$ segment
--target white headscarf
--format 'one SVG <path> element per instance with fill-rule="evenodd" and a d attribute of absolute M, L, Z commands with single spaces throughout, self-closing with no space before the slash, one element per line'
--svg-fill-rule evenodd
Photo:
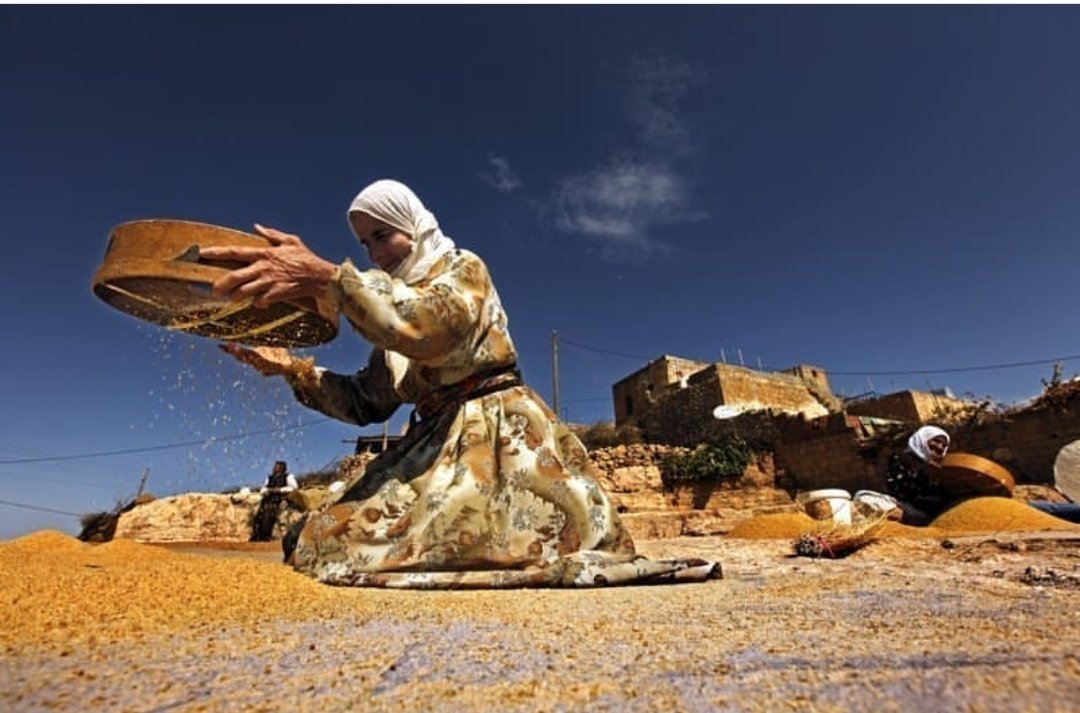
<path fill-rule="evenodd" d="M 926 462 L 930 461 L 932 455 L 928 443 L 932 438 L 943 436 L 946 441 L 946 453 L 950 442 L 950 438 L 946 431 L 938 427 L 932 426 L 923 426 L 916 431 L 908 440 L 908 448 L 921 459 Z"/>
<path fill-rule="evenodd" d="M 437 260 L 455 248 L 454 242 L 440 231 L 436 218 L 422 203 L 412 190 L 400 182 L 384 179 L 372 183 L 357 194 L 347 212 L 347 217 L 355 212 L 363 212 L 405 233 L 412 239 L 413 250 L 393 271 L 392 276 L 412 285 L 424 278 Z"/>

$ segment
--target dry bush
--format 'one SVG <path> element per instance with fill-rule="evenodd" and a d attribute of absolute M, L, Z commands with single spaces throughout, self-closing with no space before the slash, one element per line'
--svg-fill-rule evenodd
<path fill-rule="evenodd" d="M 1068 411 L 1073 403 L 1080 399 L 1080 378 L 1074 377 L 1068 381 L 1052 380 L 1048 382 L 1044 380 L 1044 391 L 1031 403 L 1030 408 L 1050 408 L 1061 411 Z"/>
<path fill-rule="evenodd" d="M 301 489 L 321 486 L 325 487 L 341 477 L 339 467 L 344 460 L 335 463 L 320 470 L 302 474 L 297 476 L 297 482 Z"/>
<path fill-rule="evenodd" d="M 115 511 L 103 511 L 83 514 L 80 518 L 81 530 L 77 539 L 86 542 L 107 542 L 112 540 L 119 520 L 119 513 Z"/>
<path fill-rule="evenodd" d="M 1000 417 L 1004 410 L 1002 405 L 988 396 L 976 402 L 969 402 L 962 405 L 954 405 L 940 406 L 934 411 L 932 421 L 950 433 L 965 431 L 993 419 Z"/>
<path fill-rule="evenodd" d="M 591 450 L 622 445 L 627 445 L 643 443 L 644 441 L 641 429 L 631 424 L 624 424 L 617 427 L 612 422 L 600 421 L 590 426 L 584 427 L 577 427 L 573 429 L 587 449 Z"/>

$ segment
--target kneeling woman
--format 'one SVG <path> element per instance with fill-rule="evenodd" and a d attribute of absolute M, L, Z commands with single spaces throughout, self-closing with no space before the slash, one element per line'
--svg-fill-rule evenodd
<path fill-rule="evenodd" d="M 887 464 L 886 481 L 889 494 L 896 498 L 903 512 L 902 523 L 916 525 L 926 525 L 951 503 L 951 499 L 942 493 L 937 487 L 934 476 L 949 448 L 950 438 L 946 431 L 934 426 L 922 426 L 910 436 L 905 450 L 891 455 Z"/>
<path fill-rule="evenodd" d="M 284 375 L 300 402 L 340 421 L 361 425 L 385 421 L 404 403 L 416 404 L 409 430 L 396 448 L 380 456 L 332 502 L 310 516 L 285 555 L 296 569 L 331 584 L 400 587 L 595 586 L 605 584 L 704 579 L 719 574 L 719 565 L 698 560 L 650 561 L 635 555 L 634 545 L 607 495 L 598 486 L 582 443 L 520 378 L 505 314 L 484 262 L 473 253 L 457 248 L 410 188 L 384 179 L 358 193 L 348 211 L 349 224 L 377 268 L 362 272 L 348 260 L 339 266 L 317 257 L 295 236 L 256 226 L 274 245 L 268 248 L 206 248 L 202 257 L 249 262 L 218 281 L 214 291 L 239 299 L 254 297 L 257 306 L 308 295 L 331 299 L 350 323 L 374 348 L 365 367 L 352 376 L 332 373 L 279 349 L 226 346 L 226 351 L 266 375 Z"/>

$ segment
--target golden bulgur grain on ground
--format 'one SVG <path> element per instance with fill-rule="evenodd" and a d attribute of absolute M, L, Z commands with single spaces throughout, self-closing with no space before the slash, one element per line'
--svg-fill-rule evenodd
<path fill-rule="evenodd" d="M 820 523 L 801 512 L 794 513 L 782 513 L 762 514 L 740 522 L 728 533 L 728 537 L 746 539 L 785 539 L 794 537 L 819 527 Z"/>
<path fill-rule="evenodd" d="M 54 531 L 42 531 L 0 543 L 0 646 L 45 643 L 76 634 L 81 637 L 108 636 L 132 632 L 167 633 L 195 626 L 210 627 L 227 622 L 253 624 L 271 617 L 289 617 L 291 612 L 309 612 L 338 605 L 343 591 L 326 587 L 277 563 L 236 558 L 211 558 L 171 552 L 159 547 L 118 540 L 98 545 L 88 544 Z M 305 607 L 289 606 L 301 600 Z"/>
<path fill-rule="evenodd" d="M 91 546 L 51 531 L 0 543 L 0 653 L 6 672 L 0 680 L 0 710 L 166 710 L 240 713 L 271 710 L 369 711 L 376 713 L 446 710 L 480 713 L 491 710 L 722 710 L 738 699 L 741 710 L 766 712 L 815 701 L 808 692 L 827 689 L 836 710 L 873 710 L 882 688 L 898 691 L 896 710 L 917 711 L 942 690 L 957 692 L 951 701 L 964 710 L 1053 710 L 1080 694 L 1074 620 L 1075 548 L 1080 532 L 1034 533 L 1031 548 L 987 547 L 971 558 L 925 538 L 886 537 L 849 558 L 811 561 L 790 556 L 790 543 L 779 539 L 738 540 L 727 537 L 685 537 L 638 542 L 646 557 L 703 556 L 724 562 L 724 579 L 677 587 L 631 587 L 572 590 L 401 591 L 321 586 L 295 573 L 274 553 L 236 545 L 239 552 L 180 552 L 125 541 Z M 1032 566 L 1049 574 L 1035 587 L 1026 579 Z M 911 677 L 912 661 L 927 675 Z"/>
<path fill-rule="evenodd" d="M 963 501 L 943 513 L 928 526 L 920 527 L 910 526 L 891 521 L 884 523 L 874 535 L 875 539 L 902 537 L 931 538 L 942 538 L 961 533 L 1013 532 L 1080 529 L 1080 526 L 1042 512 L 1020 501 L 1001 497 L 982 497 Z M 783 539 L 794 538 L 821 528 L 822 524 L 802 512 L 762 514 L 740 522 L 728 533 L 728 537 L 746 539 Z"/>
<path fill-rule="evenodd" d="M 1080 526 L 1050 515 L 1019 501 L 1002 497 L 982 497 L 963 501 L 941 514 L 931 523 L 932 527 L 948 531 L 987 532 L 1056 530 L 1080 529 Z"/>
<path fill-rule="evenodd" d="M 928 526 L 916 526 L 906 525 L 893 521 L 887 521 L 881 525 L 880 529 L 876 534 L 877 539 L 890 538 L 931 538 L 946 537 L 948 534 L 936 527 Z"/>

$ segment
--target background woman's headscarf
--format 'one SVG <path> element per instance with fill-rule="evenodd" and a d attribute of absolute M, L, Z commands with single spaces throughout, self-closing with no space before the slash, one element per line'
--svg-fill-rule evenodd
<path fill-rule="evenodd" d="M 929 462 L 932 455 L 928 443 L 932 438 L 943 436 L 946 441 L 946 453 L 950 442 L 950 438 L 947 432 L 938 427 L 932 426 L 923 426 L 916 431 L 908 440 L 908 448 L 920 458 L 924 461 Z"/>
<path fill-rule="evenodd" d="M 363 212 L 400 230 L 412 238 L 413 250 L 391 274 L 410 285 L 424 278 L 437 260 L 455 248 L 454 242 L 440 231 L 436 218 L 422 203 L 412 190 L 398 181 L 386 179 L 374 182 L 358 193 L 346 213 Z"/>

